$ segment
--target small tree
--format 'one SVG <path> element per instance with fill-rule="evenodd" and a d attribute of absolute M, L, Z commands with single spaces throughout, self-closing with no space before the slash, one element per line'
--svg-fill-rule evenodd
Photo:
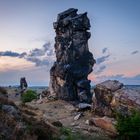
<path fill-rule="evenodd" d="M 23 103 L 27 102 L 31 102 L 33 99 L 37 99 L 37 95 L 35 91 L 29 90 L 28 89 L 26 93 L 22 94 L 21 99 Z"/>
<path fill-rule="evenodd" d="M 117 114 L 117 123 L 116 127 L 119 133 L 120 137 L 120 139 L 125 140 L 139 140 L 140 138 L 140 112 L 138 111 L 132 111 L 131 115 L 129 116 L 123 116 L 119 114 L 118 116 Z"/>

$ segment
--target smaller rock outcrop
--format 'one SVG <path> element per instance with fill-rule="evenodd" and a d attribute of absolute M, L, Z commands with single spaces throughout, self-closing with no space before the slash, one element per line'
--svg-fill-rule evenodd
<path fill-rule="evenodd" d="M 108 80 L 104 82 L 97 85 L 96 86 L 94 90 L 95 93 L 93 97 L 93 109 L 95 113 L 101 116 L 110 116 L 110 117 L 114 116 L 115 113 L 120 113 L 123 115 L 129 115 L 132 109 L 140 110 L 140 93 L 137 91 L 133 89 L 129 89 L 123 86 L 123 84 L 118 81 L 114 80 Z"/>
<path fill-rule="evenodd" d="M 111 104 L 110 104 L 114 95 L 114 92 L 123 87 L 123 84 L 115 80 L 114 81 L 108 80 L 106 81 L 96 85 L 95 90 L 94 88 L 95 95 L 93 97 L 93 106 L 95 113 L 99 114 L 101 116 L 107 115 L 108 116 L 112 116 L 112 113 Z"/>
<path fill-rule="evenodd" d="M 27 89 L 28 85 L 25 77 L 22 77 L 20 80 L 20 86 L 21 90 L 23 90 Z"/>
<path fill-rule="evenodd" d="M 114 92 L 114 95 L 111 102 L 111 107 L 115 112 L 119 112 L 124 115 L 128 115 L 126 114 L 131 113 L 130 111 L 134 109 L 135 109 L 140 111 L 140 92 L 137 91 L 133 89 L 122 88 L 124 89 L 120 89 Z"/>

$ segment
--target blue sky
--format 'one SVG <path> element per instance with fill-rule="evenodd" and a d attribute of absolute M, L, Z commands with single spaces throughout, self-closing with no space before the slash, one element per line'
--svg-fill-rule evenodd
<path fill-rule="evenodd" d="M 90 20 L 91 24 L 91 37 L 89 41 L 89 47 L 98 63 L 96 65 L 93 72 L 89 76 L 93 83 L 98 83 L 107 79 L 116 79 L 127 84 L 140 84 L 140 63 L 139 65 L 140 56 L 140 0 L 70 0 L 60 0 L 62 1 L 54 0 L 7 0 L 0 0 L 0 85 L 7 85 L 18 84 L 20 76 L 25 76 L 27 79 L 30 85 L 48 85 L 49 81 L 49 70 L 51 66 L 55 60 L 53 49 L 54 42 L 55 32 L 53 28 L 53 22 L 56 21 L 57 14 L 69 8 L 75 8 L 79 9 L 78 13 L 88 12 L 88 16 Z M 42 46 L 46 43 L 45 47 Z M 45 54 L 42 53 L 44 50 Z"/>

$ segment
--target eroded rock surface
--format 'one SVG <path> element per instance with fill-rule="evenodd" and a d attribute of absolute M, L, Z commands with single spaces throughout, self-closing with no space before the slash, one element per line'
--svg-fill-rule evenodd
<path fill-rule="evenodd" d="M 28 86 L 27 82 L 25 77 L 21 77 L 20 80 L 20 87 L 22 91 L 26 90 Z"/>
<path fill-rule="evenodd" d="M 95 94 L 93 97 L 93 108 L 96 114 L 100 115 L 101 116 L 110 116 L 110 117 L 114 116 L 114 113 L 120 113 L 123 115 L 128 115 L 131 111 L 133 109 L 140 110 L 140 94 L 137 90 L 131 89 L 129 89 L 123 86 L 123 84 L 118 81 L 114 80 L 108 80 L 104 82 L 97 85 L 96 86 L 94 90 Z"/>
<path fill-rule="evenodd" d="M 78 9 L 71 8 L 59 14 L 58 15 L 57 20 L 54 24 L 54 28 L 56 32 L 55 43 L 56 61 L 52 67 L 50 71 L 50 89 L 51 95 L 55 95 L 58 99 L 71 100 L 77 100 L 81 102 L 85 102 L 90 103 L 91 101 L 92 96 L 90 92 L 90 82 L 87 78 L 88 74 L 92 72 L 92 68 L 95 62 L 95 61 L 91 52 L 89 52 L 88 45 L 88 40 L 90 37 L 90 32 L 86 31 L 90 29 L 90 23 L 86 13 L 82 14 L 77 14 Z"/>

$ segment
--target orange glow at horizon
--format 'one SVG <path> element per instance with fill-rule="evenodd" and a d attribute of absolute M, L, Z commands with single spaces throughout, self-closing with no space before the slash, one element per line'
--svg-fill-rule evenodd
<path fill-rule="evenodd" d="M 11 70 L 21 70 L 31 68 L 35 65 L 34 64 L 30 62 L 25 60 L 25 59 L 18 58 L 3 56 L 1 56 L 0 59 L 0 72 L 3 72 Z"/>

